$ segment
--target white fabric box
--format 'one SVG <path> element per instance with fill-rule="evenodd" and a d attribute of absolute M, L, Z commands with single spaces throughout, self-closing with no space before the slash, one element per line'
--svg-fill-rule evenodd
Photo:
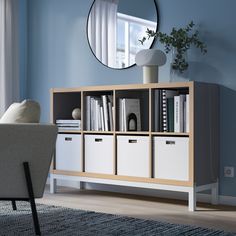
<path fill-rule="evenodd" d="M 93 173 L 108 174 L 114 174 L 113 148 L 113 136 L 107 135 L 85 135 L 85 172 Z"/>
<path fill-rule="evenodd" d="M 173 180 L 188 181 L 189 179 L 189 137 L 154 137 L 154 177 L 156 178 Z"/>
<path fill-rule="evenodd" d="M 76 171 L 80 172 L 82 171 L 81 150 L 81 135 L 77 134 L 58 134 L 56 145 L 56 168 L 57 170 Z"/>
<path fill-rule="evenodd" d="M 117 136 L 117 174 L 120 175 L 126 176 L 145 177 L 150 177 L 150 171 L 149 148 L 149 137 L 137 136 Z"/>

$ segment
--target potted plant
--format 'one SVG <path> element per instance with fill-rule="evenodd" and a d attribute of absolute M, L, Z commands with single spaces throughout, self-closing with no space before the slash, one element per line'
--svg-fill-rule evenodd
<path fill-rule="evenodd" d="M 189 65 L 188 62 L 186 58 L 187 51 L 189 50 L 192 45 L 200 49 L 203 54 L 207 53 L 207 48 L 205 44 L 199 39 L 199 32 L 193 29 L 195 25 L 192 20 L 185 28 L 178 28 L 180 29 L 173 28 L 170 34 L 163 33 L 159 31 L 158 32 L 152 31 L 154 30 L 147 29 L 146 34 L 147 32 L 147 37 L 144 37 L 140 40 L 139 41 L 143 44 L 146 40 L 151 38 L 154 37 L 158 39 L 160 43 L 164 44 L 165 50 L 167 54 L 172 51 L 173 52 L 173 56 L 171 64 L 171 71 L 177 72 L 181 74 L 187 70 Z"/>

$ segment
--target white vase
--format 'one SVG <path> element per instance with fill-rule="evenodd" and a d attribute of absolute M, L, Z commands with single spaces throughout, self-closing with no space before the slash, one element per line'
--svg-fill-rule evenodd
<path fill-rule="evenodd" d="M 189 81 L 189 67 L 185 70 L 182 72 L 181 72 L 177 69 L 175 69 L 173 65 L 175 64 L 176 59 L 178 55 L 177 54 L 177 50 L 174 48 L 173 47 L 171 54 L 172 52 L 172 55 L 170 67 L 170 82 L 182 82 Z M 182 59 L 184 59 L 187 63 L 188 61 L 187 52 L 185 52 Z"/>

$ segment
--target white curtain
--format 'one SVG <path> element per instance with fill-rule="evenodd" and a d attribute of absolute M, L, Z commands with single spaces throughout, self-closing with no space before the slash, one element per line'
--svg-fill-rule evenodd
<path fill-rule="evenodd" d="M 19 20 L 18 19 L 18 0 L 0 0 L 0 117 L 11 103 L 19 100 L 19 70 L 18 47 L 18 31 L 19 29 L 18 24 Z"/>
<path fill-rule="evenodd" d="M 116 34 L 117 12 L 118 4 L 119 0 L 96 0 L 90 13 L 88 24 L 88 34 L 90 45 L 93 51 L 96 56 L 102 63 L 111 67 L 115 67 L 116 61 Z"/>

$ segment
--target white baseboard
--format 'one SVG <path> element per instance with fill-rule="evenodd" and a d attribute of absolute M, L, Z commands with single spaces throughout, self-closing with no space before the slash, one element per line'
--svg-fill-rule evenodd
<path fill-rule="evenodd" d="M 219 199 L 220 204 L 225 205 L 236 206 L 236 197 L 230 196 L 223 196 L 221 195 L 220 194 Z"/>
<path fill-rule="evenodd" d="M 148 189 L 118 186 L 110 185 L 98 184 L 94 184 L 86 183 L 85 188 L 87 189 L 91 189 L 95 190 L 112 192 L 119 193 L 130 194 L 147 196 L 154 197 L 165 198 L 183 200 L 187 200 L 189 196 L 185 193 L 169 191 L 156 190 L 152 190 Z M 236 206 L 236 197 L 220 195 L 219 198 L 219 204 L 224 205 Z M 80 186 L 78 182 L 74 181 L 62 180 L 57 180 L 57 185 L 59 186 L 70 187 L 79 189 Z M 211 196 L 210 194 L 202 193 L 197 193 L 197 200 L 198 202 L 211 203 Z M 50 184 L 50 181 L 48 177 L 47 182 L 47 184 Z"/>

